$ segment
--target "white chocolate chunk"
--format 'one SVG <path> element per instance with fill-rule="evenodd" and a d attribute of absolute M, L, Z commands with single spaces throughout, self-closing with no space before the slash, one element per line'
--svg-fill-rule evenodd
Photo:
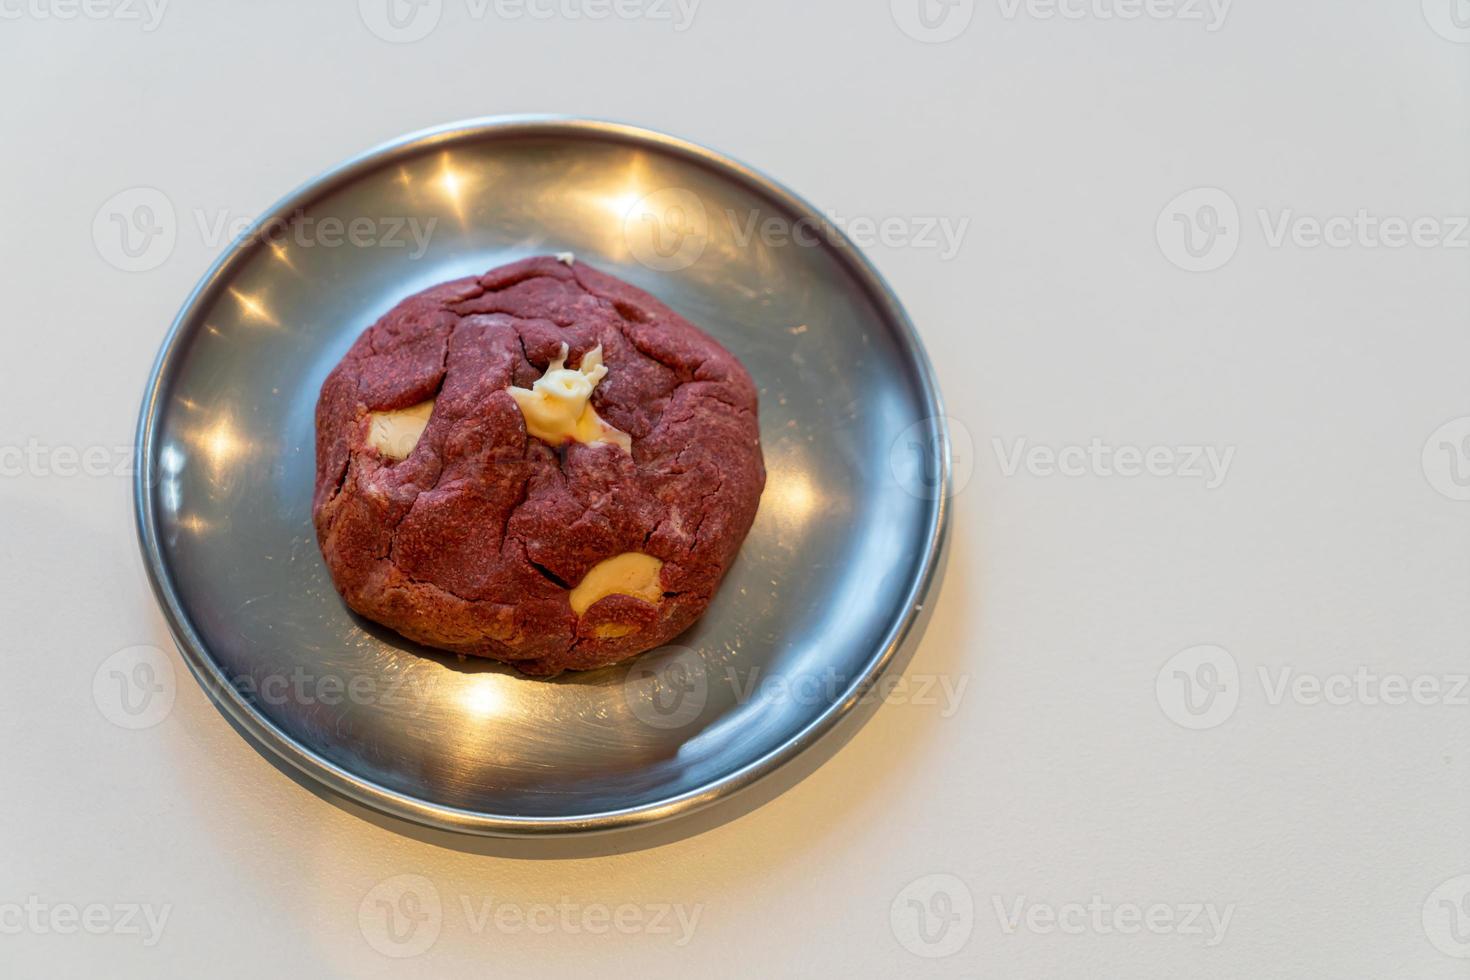
<path fill-rule="evenodd" d="M 412 452 L 426 428 L 435 404 L 433 399 L 408 408 L 392 411 L 371 413 L 368 444 L 386 458 L 400 460 L 407 458 Z"/>
<path fill-rule="evenodd" d="M 565 367 L 569 347 L 563 343 L 558 357 L 549 364 L 546 372 L 528 390 L 513 386 L 507 389 L 521 411 L 529 434 L 553 446 L 572 441 L 590 444 L 605 441 L 631 453 L 631 437 L 599 418 L 589 401 L 596 384 L 607 375 L 608 369 L 602 362 L 601 344 L 584 354 L 579 370 Z"/>
<path fill-rule="evenodd" d="M 575 255 L 571 252 L 562 252 L 556 254 L 556 260 L 570 267 L 573 266 L 575 262 Z"/>
<path fill-rule="evenodd" d="M 568 596 L 573 613 L 580 617 L 591 605 L 608 595 L 628 595 L 656 604 L 664 593 L 658 577 L 664 562 L 649 555 L 636 552 L 627 552 L 605 560 L 592 567 Z"/>

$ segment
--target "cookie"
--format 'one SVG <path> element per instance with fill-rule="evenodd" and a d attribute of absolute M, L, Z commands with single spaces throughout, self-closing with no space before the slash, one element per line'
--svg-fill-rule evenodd
<path fill-rule="evenodd" d="M 542 676 L 612 664 L 668 642 L 703 614 L 754 520 L 765 479 L 754 383 L 731 353 L 651 295 L 580 262 L 543 256 L 440 285 L 403 300 L 363 334 L 323 383 L 316 411 L 317 462 L 313 514 L 318 541 L 335 586 L 351 609 L 424 645 L 510 663 L 526 674 Z"/>

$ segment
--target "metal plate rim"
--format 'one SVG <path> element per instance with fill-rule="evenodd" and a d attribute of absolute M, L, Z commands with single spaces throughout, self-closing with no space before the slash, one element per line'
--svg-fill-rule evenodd
<path fill-rule="evenodd" d="M 853 274 L 883 307 L 919 380 L 939 454 L 941 491 L 933 501 L 921 568 L 908 585 L 904 615 L 893 623 L 863 672 L 850 682 L 843 695 L 782 744 L 741 768 L 702 787 L 644 805 L 570 817 L 528 817 L 480 812 L 428 802 L 387 788 L 349 772 L 293 739 L 229 684 L 184 609 L 165 558 L 151 496 L 158 477 L 154 448 L 162 418 L 158 399 L 178 362 L 178 351 L 193 334 L 187 327 L 196 310 L 258 246 L 258 230 L 309 200 L 351 181 L 358 173 L 440 144 L 468 138 L 526 135 L 601 138 L 650 147 L 684 157 L 751 185 L 797 212 L 820 215 L 810 203 L 770 177 L 711 148 L 665 133 L 624 123 L 563 115 L 506 115 L 465 120 L 414 132 L 367 150 L 309 180 L 268 208 L 211 266 L 189 294 L 165 336 L 146 383 L 135 439 L 133 500 L 137 534 L 150 585 L 188 668 L 217 707 L 256 742 L 306 777 L 368 808 L 437 830 L 500 837 L 551 836 L 613 831 L 661 822 L 699 810 L 746 787 L 795 758 L 845 718 L 884 673 L 919 621 L 923 604 L 937 578 L 950 523 L 951 448 L 942 399 L 933 368 L 912 323 L 887 281 L 841 229 L 831 229 Z"/>

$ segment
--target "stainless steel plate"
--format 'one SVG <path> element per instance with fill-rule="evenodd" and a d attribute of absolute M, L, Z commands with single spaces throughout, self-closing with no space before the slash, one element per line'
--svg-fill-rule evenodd
<path fill-rule="evenodd" d="M 497 835 L 554 834 L 628 827 L 689 812 L 745 786 L 800 753 L 858 704 L 914 633 L 924 595 L 938 574 L 950 454 L 938 395 L 926 358 L 900 306 L 864 257 L 804 201 L 748 168 L 681 140 L 616 124 L 540 117 L 474 121 L 408 137 L 346 163 L 282 201 L 220 259 L 188 300 L 162 348 L 141 411 L 136 506 L 145 561 L 176 638 L 196 677 L 238 727 L 309 777 L 372 808 L 437 828 Z M 313 408 L 323 378 L 365 327 L 407 293 L 529 255 L 565 251 L 653 292 L 735 351 L 757 381 L 768 482 L 754 529 L 705 618 L 676 642 L 624 666 L 547 681 L 529 680 L 504 667 L 429 652 L 348 613 L 331 586 L 312 532 Z"/>

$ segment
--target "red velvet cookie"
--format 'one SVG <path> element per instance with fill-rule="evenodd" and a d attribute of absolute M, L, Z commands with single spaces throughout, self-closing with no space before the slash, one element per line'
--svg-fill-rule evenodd
<path fill-rule="evenodd" d="M 338 591 L 353 610 L 425 645 L 504 661 L 534 676 L 606 666 L 667 642 L 701 616 L 753 522 L 765 477 L 758 430 L 756 390 L 747 372 L 727 350 L 649 294 L 578 262 L 534 258 L 426 290 L 401 302 L 362 335 L 324 382 L 316 412 L 317 466 L 313 513 L 319 544 Z"/>

